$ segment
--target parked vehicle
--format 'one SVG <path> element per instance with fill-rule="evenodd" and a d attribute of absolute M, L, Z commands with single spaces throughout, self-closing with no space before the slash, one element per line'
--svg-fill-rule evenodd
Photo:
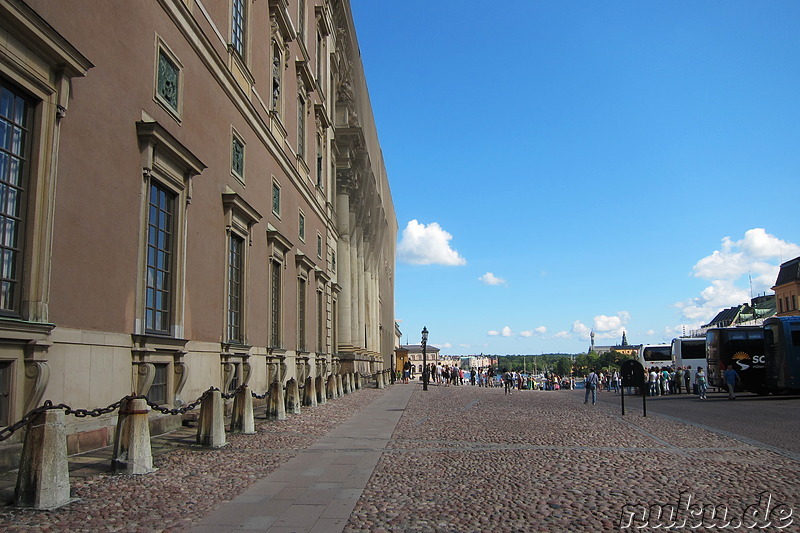
<path fill-rule="evenodd" d="M 638 357 L 639 362 L 647 369 L 654 366 L 659 368 L 664 367 L 668 367 L 673 364 L 672 351 L 671 345 L 667 344 L 662 344 L 658 345 L 642 345 L 639 350 Z"/>
<path fill-rule="evenodd" d="M 706 334 L 706 350 L 709 386 L 725 389 L 724 372 L 728 365 L 732 366 L 741 379 L 740 389 L 763 394 L 770 392 L 766 380 L 766 362 L 764 340 L 764 328 L 760 326 L 740 326 L 725 328 L 713 328 L 708 330 Z"/>
<path fill-rule="evenodd" d="M 772 317 L 764 320 L 764 338 L 766 362 L 766 387 L 772 392 L 800 392 L 800 316 L 787 316 L 785 317 Z"/>
<path fill-rule="evenodd" d="M 677 368 L 678 367 L 690 366 L 693 375 L 699 365 L 705 371 L 707 370 L 706 347 L 706 341 L 705 337 L 680 337 L 672 340 L 671 347 L 672 358 Z"/>

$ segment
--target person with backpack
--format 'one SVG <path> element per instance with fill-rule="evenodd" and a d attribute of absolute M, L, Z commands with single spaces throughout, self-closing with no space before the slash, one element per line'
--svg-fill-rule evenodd
<path fill-rule="evenodd" d="M 595 406 L 597 395 L 597 387 L 599 383 L 599 379 L 597 374 L 593 369 L 585 380 L 585 399 L 584 404 L 588 403 L 589 396 L 591 391 L 592 403 Z"/>

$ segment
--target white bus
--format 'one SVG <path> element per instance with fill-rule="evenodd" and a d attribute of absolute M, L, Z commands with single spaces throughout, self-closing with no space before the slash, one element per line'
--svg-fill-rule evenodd
<path fill-rule="evenodd" d="M 638 359 L 640 363 L 644 366 L 645 370 L 655 366 L 659 368 L 664 367 L 670 367 L 673 363 L 671 345 L 667 344 L 662 344 L 658 345 L 642 345 L 639 350 Z"/>
<path fill-rule="evenodd" d="M 703 368 L 705 373 L 707 369 L 706 350 L 706 342 L 704 337 L 681 337 L 672 340 L 672 357 L 677 367 L 682 367 L 689 366 L 693 376 L 696 371 L 698 366 Z"/>

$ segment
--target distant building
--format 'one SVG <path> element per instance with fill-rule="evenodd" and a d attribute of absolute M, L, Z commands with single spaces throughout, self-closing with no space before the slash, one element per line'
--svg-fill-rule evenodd
<path fill-rule="evenodd" d="M 621 344 L 612 346 L 596 346 L 594 343 L 595 335 L 593 330 L 590 335 L 591 341 L 589 352 L 593 352 L 600 355 L 614 351 L 623 355 L 636 356 L 641 345 L 629 345 L 627 338 L 626 333 L 623 329 Z"/>
<path fill-rule="evenodd" d="M 779 274 L 774 287 L 776 304 L 778 316 L 798 316 L 800 313 L 797 300 L 800 293 L 800 256 L 791 260 L 781 264 Z"/>
<path fill-rule="evenodd" d="M 412 365 L 412 372 L 417 373 L 421 373 L 423 365 L 423 356 L 422 345 L 402 345 L 398 350 L 398 362 L 401 357 L 407 357 Z M 430 345 L 426 345 L 426 358 L 427 364 L 441 364 L 440 349 Z M 445 364 L 452 364 L 452 362 L 448 362 Z"/>
<path fill-rule="evenodd" d="M 759 325 L 763 323 L 764 319 L 768 318 L 776 314 L 776 300 L 774 295 L 764 295 L 753 298 L 750 303 L 745 303 L 725 309 L 719 312 L 709 323 L 702 326 L 702 331 L 711 328 L 728 327 L 740 325 Z"/>

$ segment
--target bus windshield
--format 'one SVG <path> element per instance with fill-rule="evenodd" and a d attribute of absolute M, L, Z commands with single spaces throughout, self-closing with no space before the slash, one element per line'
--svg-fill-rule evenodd
<path fill-rule="evenodd" d="M 671 361 L 671 346 L 654 346 L 644 348 L 642 353 L 644 361 L 648 362 L 661 361 L 659 362 Z"/>

